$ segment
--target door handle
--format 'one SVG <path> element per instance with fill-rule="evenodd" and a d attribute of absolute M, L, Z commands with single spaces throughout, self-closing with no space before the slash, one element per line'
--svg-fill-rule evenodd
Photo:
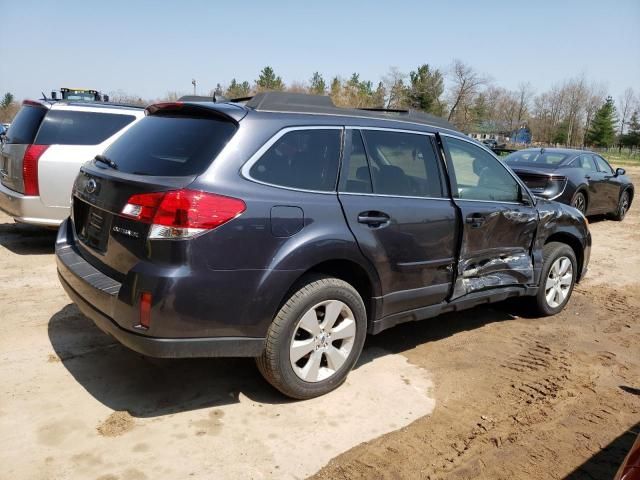
<path fill-rule="evenodd" d="M 591 176 L 589 175 L 585 175 L 585 179 L 590 180 L 591 178 Z"/>
<path fill-rule="evenodd" d="M 479 213 L 474 213 L 466 217 L 465 222 L 471 226 L 473 228 L 478 228 L 482 226 L 484 224 L 485 220 L 485 216 Z"/>
<path fill-rule="evenodd" d="M 369 226 L 373 228 L 377 228 L 385 225 L 389 223 L 390 219 L 389 215 L 382 212 L 374 211 L 367 211 L 359 214 L 357 218 L 358 222 Z"/>

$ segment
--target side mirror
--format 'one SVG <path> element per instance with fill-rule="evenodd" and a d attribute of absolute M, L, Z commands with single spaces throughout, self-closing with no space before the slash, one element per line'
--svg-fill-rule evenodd
<path fill-rule="evenodd" d="M 618 176 L 625 175 L 626 171 L 625 169 L 621 168 L 617 168 L 615 171 L 615 175 Z"/>

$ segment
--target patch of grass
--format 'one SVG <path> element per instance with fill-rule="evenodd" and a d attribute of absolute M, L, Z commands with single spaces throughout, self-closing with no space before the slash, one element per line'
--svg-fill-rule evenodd
<path fill-rule="evenodd" d="M 632 154 L 629 150 L 623 150 L 621 153 L 613 149 L 609 151 L 598 152 L 615 168 L 618 166 L 640 166 L 640 151 L 635 150 Z"/>

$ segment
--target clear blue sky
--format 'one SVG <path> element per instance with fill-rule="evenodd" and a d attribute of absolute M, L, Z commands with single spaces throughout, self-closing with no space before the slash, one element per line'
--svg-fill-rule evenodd
<path fill-rule="evenodd" d="M 457 57 L 493 78 L 498 85 L 514 89 L 520 81 L 530 81 L 537 93 L 569 77 L 583 74 L 590 80 L 604 82 L 610 94 L 617 98 L 627 86 L 640 92 L 640 0 L 437 1 L 397 0 L 386 2 L 340 0 L 306 1 L 163 1 L 110 0 L 106 2 L 65 0 L 54 1 L 0 0 L 0 92 L 11 91 L 19 98 L 34 97 L 62 86 L 92 87 L 107 92 L 121 90 L 146 98 L 157 98 L 169 91 L 191 91 L 191 78 L 197 78 L 200 93 L 206 93 L 218 83 L 227 84 L 232 77 L 253 82 L 264 65 L 271 65 L 286 82 L 307 80 L 316 69 L 328 80 L 335 75 L 346 77 L 355 71 L 375 82 L 393 65 L 406 72 L 425 62 L 444 69 Z"/>

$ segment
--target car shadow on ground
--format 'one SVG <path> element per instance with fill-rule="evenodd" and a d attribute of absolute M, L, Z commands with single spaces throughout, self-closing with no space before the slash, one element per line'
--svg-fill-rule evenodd
<path fill-rule="evenodd" d="M 4 223 L 0 225 L 0 246 L 4 247 L 16 254 L 23 255 L 53 254 L 57 232 L 56 228 L 39 227 L 25 224 L 15 223 Z"/>
<path fill-rule="evenodd" d="M 128 411 L 132 416 L 145 418 L 161 416 L 186 411 L 237 403 L 242 395 L 253 401 L 268 404 L 284 404 L 292 401 L 271 387 L 260 375 L 252 359 L 217 358 L 211 359 L 154 359 L 136 353 L 122 346 L 109 336 L 101 331 L 73 305 L 69 304 L 50 318 L 48 325 L 48 335 L 59 360 L 81 386 L 100 402 L 116 411 Z M 411 349 L 420 344 L 438 340 L 462 331 L 478 328 L 489 323 L 513 319 L 512 315 L 495 308 L 480 307 L 466 312 L 445 315 L 432 320 L 400 325 L 368 339 L 357 367 L 388 353 L 398 353 Z"/>
<path fill-rule="evenodd" d="M 621 434 L 614 440 L 592 456 L 585 462 L 564 478 L 566 480 L 574 480 L 613 479 L 640 432 L 640 423 L 638 423 Z"/>

